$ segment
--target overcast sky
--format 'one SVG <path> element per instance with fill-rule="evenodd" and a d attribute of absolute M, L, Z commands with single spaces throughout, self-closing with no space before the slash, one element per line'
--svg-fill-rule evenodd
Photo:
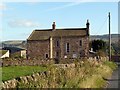
<path fill-rule="evenodd" d="M 86 23 L 87 19 L 89 19 L 90 25 L 90 34 L 93 35 L 99 35 L 108 34 L 108 12 L 111 12 L 111 32 L 114 33 L 118 33 L 118 2 L 97 2 L 94 0 L 91 1 L 95 1 L 93 2 L 34 2 L 4 2 L 0 4 L 0 18 L 1 22 L 0 23 L 1 24 L 0 28 L 2 31 L 2 40 L 26 40 L 32 31 L 36 29 L 50 29 L 53 21 L 57 22 L 56 23 L 56 28 L 79 28 L 86 27 Z M 90 1 L 91 0 L 86 0 L 86 1 Z"/>

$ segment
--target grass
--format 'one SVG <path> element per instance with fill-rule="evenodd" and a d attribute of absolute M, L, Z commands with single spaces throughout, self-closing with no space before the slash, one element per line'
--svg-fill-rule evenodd
<path fill-rule="evenodd" d="M 109 66 L 113 71 L 116 67 L 117 69 L 117 66 L 114 62 L 110 61 L 106 61 L 105 63 L 104 61 L 104 65 Z"/>
<path fill-rule="evenodd" d="M 2 67 L 2 81 L 4 81 L 8 80 L 22 76 L 30 75 L 34 73 L 39 72 L 45 71 L 48 69 L 46 67 L 38 66 L 10 66 L 8 67 Z"/>
<path fill-rule="evenodd" d="M 8 51 L 6 50 L 0 50 L 0 53 L 3 55 Z"/>

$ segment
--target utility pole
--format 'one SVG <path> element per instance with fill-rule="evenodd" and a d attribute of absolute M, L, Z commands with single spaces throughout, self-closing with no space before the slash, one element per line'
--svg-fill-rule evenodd
<path fill-rule="evenodd" d="M 109 61 L 111 61 L 111 37 L 110 24 L 110 11 L 108 16 L 109 18 Z"/>

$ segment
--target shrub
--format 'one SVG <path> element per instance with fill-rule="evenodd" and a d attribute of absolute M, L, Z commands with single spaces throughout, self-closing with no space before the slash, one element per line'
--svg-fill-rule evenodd
<path fill-rule="evenodd" d="M 106 53 L 104 51 L 100 50 L 97 52 L 97 56 L 101 57 L 105 57 L 106 55 Z"/>
<path fill-rule="evenodd" d="M 115 69 L 118 67 L 114 62 L 110 61 L 106 61 L 105 60 L 104 65 L 108 66 L 112 69 L 114 70 Z"/>

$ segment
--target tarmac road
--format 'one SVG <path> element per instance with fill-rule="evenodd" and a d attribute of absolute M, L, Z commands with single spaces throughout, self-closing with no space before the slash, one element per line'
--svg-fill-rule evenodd
<path fill-rule="evenodd" d="M 114 71 L 113 72 L 112 77 L 109 79 L 107 79 L 108 83 L 107 88 L 120 88 L 120 61 L 118 64 L 117 62 L 118 68 Z"/>

